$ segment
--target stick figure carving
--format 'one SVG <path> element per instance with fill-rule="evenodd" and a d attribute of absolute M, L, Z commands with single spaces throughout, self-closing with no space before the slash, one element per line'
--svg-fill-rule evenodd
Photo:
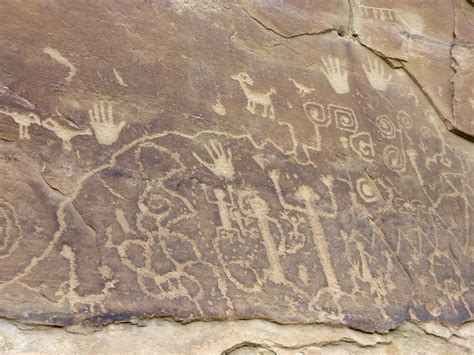
<path fill-rule="evenodd" d="M 300 186 L 295 193 L 295 197 L 299 203 L 303 204 L 303 207 L 291 204 L 287 202 L 280 186 L 280 173 L 276 170 L 272 170 L 269 174 L 274 186 L 281 205 L 286 209 L 296 211 L 302 213 L 307 217 L 312 230 L 313 241 L 329 289 L 336 294 L 340 294 L 341 290 L 334 268 L 331 261 L 329 244 L 324 233 L 321 217 L 334 217 L 337 210 L 337 203 L 332 191 L 333 183 L 333 176 L 325 176 L 321 178 L 321 182 L 329 189 L 333 212 L 325 212 L 318 208 L 317 204 L 321 198 L 317 192 L 311 187 L 306 185 Z"/>

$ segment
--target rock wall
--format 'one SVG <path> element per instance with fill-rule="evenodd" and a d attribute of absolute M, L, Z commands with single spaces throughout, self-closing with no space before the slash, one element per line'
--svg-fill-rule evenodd
<path fill-rule="evenodd" d="M 360 0 L 310 1 L 276 0 L 204 1 L 186 0 L 70 0 L 32 1 L 1 1 L 0 7 L 0 317 L 35 326 L 93 327 L 139 319 L 166 318 L 181 322 L 217 321 L 208 326 L 216 333 L 236 328 L 243 335 L 255 325 L 257 334 L 279 323 L 278 332 L 283 338 L 301 326 L 336 334 L 354 331 L 387 333 L 373 344 L 382 347 L 393 332 L 416 338 L 420 328 L 406 321 L 416 321 L 424 327 L 441 322 L 451 332 L 438 341 L 448 347 L 459 326 L 472 320 L 473 302 L 472 240 L 474 225 L 474 86 L 474 6 L 467 0 Z M 4 322 L 6 349 L 18 339 L 46 337 L 72 338 L 62 330 L 23 332 Z M 178 324 L 154 322 L 140 333 L 143 338 L 155 326 Z M 109 330 L 89 336 L 114 339 Z M 216 349 L 221 352 L 240 344 L 237 340 Z M 118 326 L 121 332 L 135 332 L 134 327 Z M 400 349 L 408 345 L 394 335 Z M 256 319 L 244 326 L 237 319 Z M 282 344 L 277 353 L 292 345 Z"/>
<path fill-rule="evenodd" d="M 47 353 L 75 353 L 86 354 L 95 353 L 126 354 L 137 353 L 203 355 L 213 354 L 234 355 L 274 355 L 359 354 L 410 354 L 414 353 L 427 354 L 472 354 L 473 334 L 473 322 L 454 328 L 432 323 L 406 323 L 384 335 L 366 333 L 344 327 L 333 327 L 322 325 L 282 325 L 262 320 L 255 320 L 196 322 L 184 325 L 173 321 L 160 319 L 148 321 L 134 321 L 134 324 L 113 324 L 100 328 L 77 326 L 70 326 L 63 328 L 47 328 L 27 326 L 0 320 L 0 348 L 2 352 L 14 351 L 24 353 L 38 352 Z"/>

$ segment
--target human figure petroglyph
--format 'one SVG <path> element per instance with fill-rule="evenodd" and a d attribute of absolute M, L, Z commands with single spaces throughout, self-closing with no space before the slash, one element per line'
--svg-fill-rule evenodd
<path fill-rule="evenodd" d="M 260 93 L 253 90 L 249 87 L 255 85 L 253 80 L 246 72 L 242 72 L 231 76 L 231 78 L 238 81 L 247 99 L 247 104 L 246 109 L 253 114 L 256 114 L 256 109 L 259 104 L 262 108 L 262 117 L 268 117 L 274 120 L 275 115 L 274 107 L 270 96 L 276 93 L 276 90 L 272 88 L 265 94 Z"/>
<path fill-rule="evenodd" d="M 345 94 L 350 92 L 348 80 L 348 71 L 341 66 L 340 58 L 330 55 L 325 58 L 323 57 L 321 58 L 323 65 L 319 67 L 324 74 L 334 90 L 339 94 Z"/>
<path fill-rule="evenodd" d="M 25 139 L 29 140 L 30 136 L 28 131 L 28 127 L 33 124 L 41 125 L 41 121 L 38 115 L 32 112 L 28 113 L 22 113 L 0 109 L 0 113 L 4 114 L 12 118 L 19 126 L 19 139 Z"/>
<path fill-rule="evenodd" d="M 385 75 L 384 64 L 381 60 L 375 59 L 367 58 L 367 64 L 363 63 L 362 64 L 363 69 L 369 82 L 374 89 L 381 91 L 385 91 L 393 75 L 389 74 Z"/>
<path fill-rule="evenodd" d="M 315 91 L 315 88 L 313 87 L 308 87 L 302 84 L 291 78 L 289 78 L 289 81 L 291 81 L 297 89 L 300 96 L 303 97 L 307 94 L 309 94 L 314 91 Z"/>
<path fill-rule="evenodd" d="M 64 126 L 60 124 L 51 118 L 49 117 L 42 122 L 42 126 L 52 131 L 56 136 L 62 140 L 63 148 L 68 151 L 72 149 L 71 139 L 77 136 L 86 135 L 93 135 L 89 128 L 81 130 L 76 129 L 72 129 Z"/>
<path fill-rule="evenodd" d="M 260 197 L 258 195 L 255 191 L 244 191 L 239 194 L 239 198 L 241 206 L 245 203 L 249 204 L 251 211 L 250 217 L 256 219 L 265 248 L 267 257 L 270 265 L 270 277 L 274 282 L 281 283 L 287 282 L 279 258 L 278 248 L 274 240 L 274 238 L 270 230 L 270 223 L 279 224 L 276 220 L 270 217 L 270 210 L 266 201 Z M 242 211 L 245 211 L 245 207 L 240 207 Z"/>
<path fill-rule="evenodd" d="M 260 292 L 265 276 L 255 268 L 254 263 L 258 257 L 252 247 L 254 243 L 250 240 L 246 240 L 246 237 L 254 237 L 245 235 L 247 231 L 242 216 L 238 210 L 238 206 L 234 198 L 235 193 L 231 186 L 227 186 L 225 190 L 218 188 L 213 189 L 215 200 L 210 197 L 206 186 L 202 186 L 207 202 L 216 205 L 219 213 L 220 225 L 216 226 L 216 238 L 213 239 L 212 244 L 217 253 L 217 257 L 224 270 L 224 272 L 230 281 L 240 289 L 251 293 Z M 245 259 L 239 254 L 245 249 Z"/>
<path fill-rule="evenodd" d="M 116 142 L 122 130 L 126 124 L 126 121 L 122 121 L 118 124 L 116 124 L 113 115 L 113 108 L 111 102 L 100 101 L 93 104 L 93 108 L 89 110 L 89 115 L 90 123 L 93 129 L 98 142 L 103 145 L 110 145 Z"/>
<path fill-rule="evenodd" d="M 350 263 L 351 267 L 348 272 L 352 282 L 353 288 L 352 292 L 346 296 L 355 298 L 369 294 L 373 295 L 375 305 L 380 311 L 384 319 L 390 319 L 385 309 L 388 304 L 387 296 L 389 292 L 395 285 L 385 270 L 393 270 L 394 267 L 392 259 L 393 258 L 388 250 L 384 250 L 381 255 L 374 255 L 375 251 L 364 243 L 364 238 L 358 231 L 351 230 L 350 236 L 346 231 L 341 230 L 340 235 L 345 243 L 345 247 L 344 258 Z M 378 265 L 383 259 L 386 264 L 386 268 L 380 268 Z M 368 285 L 368 291 L 364 288 Z"/>
<path fill-rule="evenodd" d="M 346 189 L 339 189 L 341 182 L 334 183 L 339 210 L 334 219 L 320 216 L 320 227 L 327 233 L 326 238 L 330 252 L 329 262 L 332 263 L 341 291 L 340 297 L 329 286 L 320 292 L 321 283 L 326 283 L 318 258 L 313 233 L 316 217 L 309 218 L 304 193 L 292 194 L 286 190 L 287 180 L 314 189 L 305 195 L 313 195 L 315 213 L 330 213 L 329 197 L 317 201 L 317 196 L 327 196 L 327 185 L 319 184 L 319 177 L 314 178 L 314 168 L 299 164 L 295 158 L 270 144 L 262 147 L 246 135 L 236 136 L 228 133 L 206 131 L 192 136 L 181 132 L 162 132 L 141 137 L 118 149 L 109 162 L 80 180 L 72 198 L 111 207 L 109 212 L 118 222 L 109 230 L 110 226 L 104 226 L 111 241 L 105 245 L 112 270 L 121 269 L 127 276 L 115 275 L 126 292 L 133 292 L 141 303 L 143 298 L 149 302 L 151 296 L 159 305 L 184 302 L 194 311 L 200 305 L 205 314 L 204 301 L 200 301 L 212 286 L 209 286 L 210 278 L 194 272 L 206 259 L 220 275 L 224 286 L 228 286 L 232 299 L 252 292 L 251 297 L 274 297 L 277 288 L 289 288 L 292 282 L 308 294 L 303 304 L 311 300 L 310 312 L 326 307 L 324 302 L 338 302 L 343 317 L 349 303 L 363 297 L 375 306 L 390 309 L 390 303 L 398 294 L 385 285 L 388 300 L 377 289 L 382 282 L 378 279 L 368 286 L 368 276 L 382 279 L 382 274 L 398 283 L 402 268 L 388 266 L 389 262 L 397 263 L 393 257 L 379 255 L 371 240 L 390 238 L 392 231 L 385 229 L 387 236 L 377 234 L 374 238 L 365 226 L 357 231 L 364 239 L 347 229 L 348 238 L 358 238 L 359 243 L 348 244 L 350 260 L 338 254 L 341 265 L 336 265 L 336 251 L 341 252 L 339 233 L 331 233 L 339 222 L 354 226 L 355 220 L 344 220 L 344 215 L 359 220 L 364 205 L 367 209 L 363 216 L 370 214 L 378 222 L 377 211 L 391 211 L 390 201 L 397 199 L 394 205 L 403 205 L 397 191 L 403 191 L 397 176 L 393 177 L 395 198 L 386 193 L 378 182 L 375 185 L 364 174 L 363 181 L 350 185 L 359 203 L 354 210 L 346 211 Z M 285 202 L 302 210 L 295 211 L 281 207 L 271 181 L 253 178 L 259 170 L 250 157 L 247 161 L 257 168 L 249 171 L 240 168 L 249 155 L 258 156 L 263 172 L 282 166 L 277 161 L 283 158 L 289 174 L 279 180 Z M 231 179 L 218 176 L 188 153 L 194 152 L 211 167 L 215 163 L 200 143 L 203 141 L 211 149 L 209 136 L 223 143 L 218 151 L 228 158 L 227 150 L 232 149 L 231 160 L 234 172 Z M 68 224 L 60 232 L 54 233 L 54 241 L 48 243 L 49 257 L 59 248 L 57 234 L 60 241 L 69 238 L 69 225 L 74 226 L 68 212 L 58 212 Z M 146 208 L 138 208 L 136 218 L 134 204 L 144 184 L 153 183 L 154 197 L 142 202 Z M 166 159 L 146 150 L 167 147 L 171 159 L 175 159 L 179 167 L 175 176 L 167 173 L 171 170 Z M 276 249 L 284 278 L 278 283 L 276 262 L 270 262 L 266 251 Z M 122 196 L 110 194 L 105 189 L 94 194 L 99 196 L 98 200 L 91 193 L 103 180 Z M 409 214 L 410 206 L 401 212 L 408 229 L 411 226 L 411 218 L 423 218 L 419 211 Z M 180 241 L 186 256 L 194 262 L 183 265 L 176 249 L 172 249 L 175 242 Z M 107 177 L 112 170 L 118 176 L 121 169 L 133 169 L 133 178 Z M 120 290 L 111 289 L 111 296 L 103 302 L 107 312 Z M 197 240 L 201 255 L 197 257 L 186 238 Z M 176 197 L 171 197 L 171 192 L 186 198 L 197 215 Z M 208 206 L 200 183 L 205 182 L 210 202 Z M 313 257 L 314 267 L 309 258 L 301 264 L 291 262 L 301 257 Z M 156 253 L 150 258 L 151 267 L 144 267 L 145 255 Z M 265 242 L 268 229 L 274 244 L 274 249 Z M 360 287 L 350 294 L 352 278 Z M 182 206 L 170 213 L 164 212 L 168 206 Z M 254 281 L 245 283 L 246 278 L 237 278 L 244 273 Z M 160 269 L 169 259 L 170 270 Z M 443 280 L 445 291 L 454 287 Z M 160 184 L 164 184 L 171 192 L 162 190 Z M 36 269 L 28 267 L 26 272 L 31 274 Z M 263 209 L 266 213 L 260 218 L 258 211 Z M 103 231 L 97 222 L 99 237 Z M 171 258 L 164 255 L 162 244 Z M 382 265 L 383 272 L 373 268 Z M 170 179 L 169 183 L 164 183 L 164 176 Z M 381 197 L 377 191 L 379 184 L 381 187 Z M 184 217 L 178 220 L 176 217 L 179 213 Z M 426 173 L 422 162 L 420 169 Z M 322 188 L 315 188 L 312 181 Z M 149 215 L 148 210 L 159 217 Z M 351 133 L 347 134 L 347 144 Z"/>
<path fill-rule="evenodd" d="M 69 74 L 68 75 L 65 79 L 66 82 L 71 82 L 77 72 L 77 70 L 73 64 L 70 61 L 60 54 L 60 52 L 55 49 L 49 47 L 45 47 L 43 51 L 47 54 L 54 60 L 63 65 L 67 66 L 69 70 Z"/>
<path fill-rule="evenodd" d="M 334 268 L 331 261 L 329 244 L 326 239 L 321 221 L 321 217 L 336 217 L 337 203 L 334 194 L 332 190 L 333 180 L 332 176 L 326 176 L 321 178 L 322 183 L 328 188 L 330 196 L 333 212 L 327 212 L 320 209 L 317 206 L 321 198 L 314 189 L 309 186 L 304 185 L 298 188 L 295 194 L 295 198 L 304 206 L 302 207 L 287 203 L 279 183 L 280 175 L 277 170 L 270 171 L 270 177 L 273 183 L 280 202 L 283 208 L 303 213 L 308 219 L 312 229 L 313 242 L 326 279 L 327 284 L 330 291 L 337 295 L 341 292 Z"/>
<path fill-rule="evenodd" d="M 204 166 L 209 170 L 216 176 L 222 178 L 226 180 L 232 180 L 235 172 L 234 167 L 232 161 L 232 152 L 230 148 L 225 151 L 223 147 L 222 143 L 214 140 L 209 141 L 209 145 L 203 144 L 204 147 L 212 161 L 213 162 L 209 163 L 201 158 L 193 151 L 193 156 Z"/>

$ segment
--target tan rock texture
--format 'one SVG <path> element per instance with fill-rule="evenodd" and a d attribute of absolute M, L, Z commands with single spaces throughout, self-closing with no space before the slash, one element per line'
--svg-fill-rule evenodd
<path fill-rule="evenodd" d="M 281 325 L 263 320 L 194 322 L 186 325 L 167 320 L 153 320 L 151 321 L 140 321 L 135 324 L 111 324 L 102 328 L 93 328 L 81 326 L 58 328 L 33 327 L 0 320 L 0 351 L 5 352 L 71 354 L 158 354 L 207 355 L 211 354 L 234 355 L 276 355 L 361 354 L 472 354 L 472 348 L 474 331 L 472 322 L 454 328 L 435 323 L 404 323 L 400 327 L 385 334 L 371 334 L 343 327 L 332 327 L 324 325 Z"/>
<path fill-rule="evenodd" d="M 155 0 L 0 1 L 0 316 L 24 323 L 63 326 L 83 324 L 96 326 L 142 318 L 165 317 L 178 321 L 261 319 L 284 324 L 324 324 L 385 333 L 409 320 L 436 321 L 455 328 L 471 320 L 474 307 L 473 279 L 474 157 L 474 7 L 469 1 L 363 0 L 306 1 L 271 0 L 239 1 Z"/>

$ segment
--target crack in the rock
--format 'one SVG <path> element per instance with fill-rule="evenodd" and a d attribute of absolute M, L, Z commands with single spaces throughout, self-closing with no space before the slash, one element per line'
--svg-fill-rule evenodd
<path fill-rule="evenodd" d="M 388 56 L 381 52 L 376 50 L 360 40 L 360 38 L 356 36 L 352 37 L 362 46 L 384 61 L 388 65 L 393 69 L 401 69 L 410 79 L 420 91 L 425 98 L 441 119 L 443 123 L 449 131 L 465 139 L 470 141 L 474 141 L 474 137 L 460 130 L 453 125 L 450 120 L 445 117 L 438 106 L 419 81 L 416 76 L 412 74 L 404 64 L 404 63 L 408 62 L 405 59 L 393 57 Z M 395 67 L 391 61 L 392 60 L 395 60 L 403 64 L 399 67 Z"/>
<path fill-rule="evenodd" d="M 102 255 L 98 241 L 98 233 L 96 229 L 89 223 L 87 221 L 83 215 L 82 214 L 80 210 L 75 204 L 73 199 L 70 199 L 70 204 L 74 209 L 77 213 L 84 224 L 90 229 L 94 236 L 95 247 L 96 247 L 100 262 L 101 260 L 102 262 Z"/>
<path fill-rule="evenodd" d="M 47 186 L 51 189 L 57 192 L 58 192 L 66 198 L 71 198 L 71 196 L 66 193 L 60 189 L 60 188 L 53 185 L 52 184 L 52 183 L 48 181 L 46 177 L 42 174 L 40 174 L 40 175 Z"/>
<path fill-rule="evenodd" d="M 287 39 L 291 39 L 301 37 L 322 35 L 333 32 L 340 32 L 340 28 L 339 30 L 335 28 L 329 28 L 316 32 L 305 32 L 299 33 L 292 35 L 286 35 L 281 33 L 275 29 L 270 27 L 266 25 L 260 20 L 248 12 L 245 8 L 241 8 L 244 13 L 251 19 L 261 27 L 262 27 L 266 30 L 282 38 Z"/>
<path fill-rule="evenodd" d="M 0 95 L 4 96 L 9 97 L 14 100 L 17 105 L 22 106 L 22 107 L 32 111 L 36 111 L 37 107 L 32 103 L 25 98 L 21 96 L 14 91 L 9 88 L 1 83 L 0 84 Z"/>

